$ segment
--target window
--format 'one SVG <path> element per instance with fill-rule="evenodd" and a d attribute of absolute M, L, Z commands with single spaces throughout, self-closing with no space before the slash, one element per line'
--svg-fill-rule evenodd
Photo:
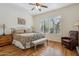
<path fill-rule="evenodd" d="M 42 26 L 40 27 L 42 32 L 47 33 L 59 33 L 60 31 L 60 24 L 61 22 L 60 21 L 61 17 L 57 16 L 59 17 L 54 17 L 49 19 L 49 18 L 42 20 L 40 25 Z"/>

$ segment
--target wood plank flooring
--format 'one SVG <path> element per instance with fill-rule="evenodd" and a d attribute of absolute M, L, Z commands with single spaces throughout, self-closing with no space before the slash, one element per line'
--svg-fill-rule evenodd
<path fill-rule="evenodd" d="M 25 50 L 22 50 L 22 49 L 18 48 L 13 45 L 7 45 L 7 46 L 0 47 L 0 56 L 40 56 L 41 54 L 44 54 L 46 50 L 47 51 L 48 47 L 49 49 L 52 48 L 52 49 L 54 48 L 62 52 L 61 52 L 64 56 L 76 56 L 76 51 L 75 50 L 72 51 L 62 46 L 61 43 L 58 43 L 58 42 L 52 42 L 52 41 L 49 41 L 48 46 L 45 45 L 39 45 L 39 46 L 37 46 L 37 49 L 35 50 L 33 48 L 30 48 L 30 49 L 25 49 Z M 54 53 L 52 53 L 52 56 L 54 55 L 54 53 L 58 53 L 54 51 Z M 48 52 L 51 52 L 50 50 Z M 53 51 L 53 50 L 52 50 Z"/>

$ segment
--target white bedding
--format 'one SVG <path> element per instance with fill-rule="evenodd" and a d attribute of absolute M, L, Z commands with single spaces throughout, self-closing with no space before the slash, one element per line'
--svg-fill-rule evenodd
<path fill-rule="evenodd" d="M 39 33 L 24 33 L 22 34 L 14 34 L 13 37 L 13 44 L 18 47 L 22 49 L 26 49 L 31 47 L 32 46 L 31 42 L 35 40 L 41 36 L 43 35 Z M 42 36 L 42 38 L 43 38 L 43 37 Z"/>
<path fill-rule="evenodd" d="M 13 40 L 12 44 L 13 44 L 19 48 L 24 49 L 25 49 L 25 48 L 20 41 L 14 40 Z"/>

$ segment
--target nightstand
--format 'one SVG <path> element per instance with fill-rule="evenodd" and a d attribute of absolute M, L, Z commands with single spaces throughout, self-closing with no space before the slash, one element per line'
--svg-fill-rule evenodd
<path fill-rule="evenodd" d="M 12 43 L 12 35 L 11 34 L 7 34 L 5 35 L 1 35 L 0 38 L 0 46 L 4 46 Z"/>

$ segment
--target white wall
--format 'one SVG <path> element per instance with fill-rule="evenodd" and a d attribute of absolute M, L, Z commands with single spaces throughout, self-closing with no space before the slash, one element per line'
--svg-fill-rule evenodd
<path fill-rule="evenodd" d="M 5 24 L 6 26 L 6 33 L 10 33 L 11 27 L 15 27 L 22 26 L 28 27 L 32 26 L 33 22 L 32 24 L 33 21 L 32 18 L 33 17 L 29 15 L 29 14 L 25 9 L 18 6 L 14 4 L 10 4 L 6 3 L 2 4 L 4 3 L 1 4 L 0 2 L 0 25 Z M 26 25 L 18 25 L 17 22 L 17 18 L 19 17 L 24 18 L 26 21 Z M 1 32 L 1 28 L 0 26 L 0 30 Z"/>
<path fill-rule="evenodd" d="M 49 34 L 49 39 L 56 41 L 61 41 L 61 36 L 68 36 L 69 31 L 72 30 L 76 30 L 75 26 L 74 25 L 77 19 L 78 21 L 79 19 L 79 4 L 75 4 L 62 8 L 52 11 L 42 14 L 34 16 L 33 17 L 33 22 L 36 28 L 34 29 L 38 30 L 39 28 L 39 22 L 43 19 L 48 17 L 57 16 L 61 16 L 63 18 L 61 19 L 62 21 L 61 24 L 62 22 L 61 27 L 61 32 L 62 34 L 57 35 Z"/>

